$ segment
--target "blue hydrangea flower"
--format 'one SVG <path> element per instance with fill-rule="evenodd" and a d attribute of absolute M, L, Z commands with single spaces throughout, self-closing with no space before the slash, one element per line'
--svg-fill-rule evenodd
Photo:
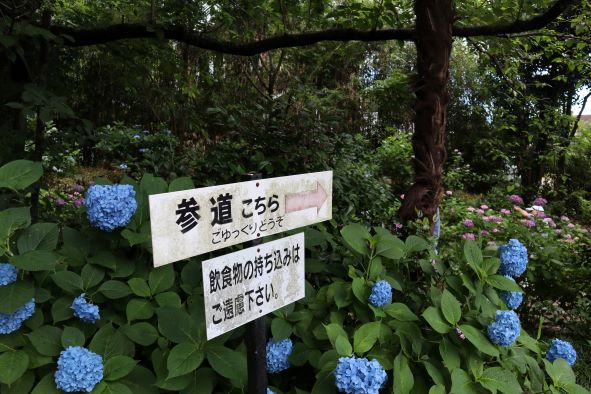
<path fill-rule="evenodd" d="M 0 263 L 0 286 L 7 285 L 16 281 L 17 277 L 18 269 L 13 265 L 9 263 Z"/>
<path fill-rule="evenodd" d="M 140 139 L 141 138 L 140 134 L 134 134 L 133 137 L 135 139 Z"/>
<path fill-rule="evenodd" d="M 290 366 L 288 359 L 292 351 L 293 346 L 292 342 L 289 338 L 280 341 L 276 341 L 272 339 L 267 343 L 266 348 L 266 353 L 267 371 L 270 373 L 276 373 L 288 369 Z"/>
<path fill-rule="evenodd" d="M 335 372 L 335 381 L 338 391 L 349 394 L 357 394 L 361 393 L 368 394 L 378 394 L 380 389 L 385 383 L 387 379 L 386 373 L 378 361 L 374 359 L 370 361 L 366 358 L 344 357 L 340 357 Z"/>
<path fill-rule="evenodd" d="M 558 358 L 562 358 L 566 360 L 571 366 L 576 362 L 577 355 L 575 350 L 572 345 L 568 341 L 564 341 L 559 339 L 553 339 L 549 348 L 546 353 L 546 357 L 550 362 L 554 362 Z"/>
<path fill-rule="evenodd" d="M 392 299 L 392 287 L 388 282 L 384 280 L 380 280 L 373 285 L 371 293 L 369 297 L 369 301 L 372 305 L 376 307 L 380 307 L 385 305 L 391 303 Z"/>
<path fill-rule="evenodd" d="M 119 168 L 124 170 L 127 169 L 128 169 L 128 168 L 127 164 L 123 163 L 122 162 L 119 166 Z"/>
<path fill-rule="evenodd" d="M 35 299 L 33 298 L 23 306 L 11 314 L 0 313 L 0 334 L 8 334 L 13 332 L 19 329 L 24 321 L 31 317 L 35 310 Z"/>
<path fill-rule="evenodd" d="M 131 219 L 137 208 L 137 204 L 135 198 L 135 191 L 131 185 L 93 185 L 88 190 L 86 196 L 87 217 L 91 225 L 105 231 L 109 232 L 117 228 L 126 226 Z"/>
<path fill-rule="evenodd" d="M 58 367 L 55 376 L 55 381 L 57 388 L 67 392 L 76 392 L 80 391 L 91 392 L 94 386 L 103 379 L 103 360 L 101 356 L 88 350 L 88 349 L 78 346 L 70 346 L 61 352 L 57 363 Z"/>
<path fill-rule="evenodd" d="M 510 239 L 507 245 L 499 247 L 501 263 L 498 272 L 503 275 L 517 277 L 524 273 L 528 262 L 528 253 L 526 247 L 516 239 Z"/>
<path fill-rule="evenodd" d="M 516 309 L 520 306 L 523 300 L 523 293 L 519 292 L 501 291 L 500 296 L 503 300 L 509 309 L 515 310 Z M 509 279 L 515 282 L 515 281 L 512 277 L 506 276 Z"/>
<path fill-rule="evenodd" d="M 265 393 L 270 394 L 276 394 L 274 391 L 268 388 L 267 387 L 267 392 Z"/>
<path fill-rule="evenodd" d="M 513 310 L 504 311 L 498 310 L 496 313 L 496 319 L 488 326 L 487 331 L 489 339 L 495 344 L 502 346 L 511 346 L 520 335 L 520 321 L 518 316 Z"/>
<path fill-rule="evenodd" d="M 73 309 L 73 314 L 81 320 L 88 323 L 94 323 L 100 319 L 99 308 L 98 306 L 87 302 L 85 298 L 85 292 L 76 297 L 71 305 L 71 309 Z"/>

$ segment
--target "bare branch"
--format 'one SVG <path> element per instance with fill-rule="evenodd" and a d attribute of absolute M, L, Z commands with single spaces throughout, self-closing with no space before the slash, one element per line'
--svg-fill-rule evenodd
<path fill-rule="evenodd" d="M 277 35 L 272 37 L 241 43 L 221 40 L 207 36 L 200 32 L 191 31 L 181 26 L 172 26 L 123 23 L 109 26 L 84 29 L 62 26 L 54 26 L 49 30 L 56 35 L 63 35 L 70 39 L 65 42 L 68 46 L 86 46 L 100 44 L 127 39 L 150 38 L 160 38 L 183 42 L 196 47 L 228 54 L 244 56 L 251 56 L 272 50 L 281 48 L 309 46 L 324 41 L 358 41 L 367 42 L 393 40 L 406 41 L 414 41 L 415 35 L 415 28 L 407 28 L 371 30 L 367 31 L 349 28 L 336 28 L 319 31 Z M 527 20 L 518 20 L 512 23 L 491 25 L 453 28 L 453 36 L 462 37 L 485 36 L 494 36 L 527 32 L 542 28 L 554 20 L 571 4 L 581 0 L 557 0 L 557 2 L 544 13 Z"/>

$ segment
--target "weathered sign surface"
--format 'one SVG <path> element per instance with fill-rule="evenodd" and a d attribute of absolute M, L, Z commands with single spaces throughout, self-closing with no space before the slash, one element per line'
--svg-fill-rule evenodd
<path fill-rule="evenodd" d="M 305 268 L 304 233 L 294 235 L 207 260 L 202 263 L 207 340 L 211 339 L 304 297 L 305 293 L 305 281 L 304 276 Z"/>
<path fill-rule="evenodd" d="M 251 240 L 332 219 L 332 171 L 264 179 L 154 195 L 149 196 L 153 253 L 155 267 Z"/>

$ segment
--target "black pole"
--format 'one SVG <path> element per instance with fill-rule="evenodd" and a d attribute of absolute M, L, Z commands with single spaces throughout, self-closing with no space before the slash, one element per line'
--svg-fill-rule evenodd
<path fill-rule="evenodd" d="M 265 316 L 262 316 L 247 324 L 245 340 L 247 351 L 248 387 L 247 394 L 265 394 L 267 387 L 266 354 L 266 325 Z M 255 180 L 262 179 L 261 173 L 249 173 L 243 175 L 243 180 Z M 262 243 L 262 239 L 256 239 L 244 243 L 244 248 L 258 245 Z"/>

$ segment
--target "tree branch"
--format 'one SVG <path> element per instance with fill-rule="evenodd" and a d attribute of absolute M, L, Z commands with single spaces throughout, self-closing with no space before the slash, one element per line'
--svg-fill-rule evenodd
<path fill-rule="evenodd" d="M 50 31 L 57 35 L 65 35 L 67 39 L 65 44 L 71 46 L 87 46 L 127 39 L 150 38 L 162 38 L 181 42 L 204 49 L 229 54 L 244 56 L 251 56 L 272 50 L 281 48 L 309 46 L 324 41 L 359 41 L 366 42 L 391 40 L 408 41 L 413 41 L 415 36 L 415 28 L 386 29 L 365 31 L 351 28 L 337 28 L 320 31 L 278 35 L 268 38 L 247 42 L 237 43 L 208 37 L 199 32 L 190 31 L 180 26 L 156 26 L 144 24 L 122 24 L 85 29 L 80 29 L 75 27 L 57 26 L 50 27 Z M 528 20 L 518 20 L 511 23 L 480 26 L 454 27 L 452 35 L 459 37 L 488 36 L 521 33 L 542 28 L 555 20 L 570 4 L 581 0 L 559 0 L 545 12 Z"/>

